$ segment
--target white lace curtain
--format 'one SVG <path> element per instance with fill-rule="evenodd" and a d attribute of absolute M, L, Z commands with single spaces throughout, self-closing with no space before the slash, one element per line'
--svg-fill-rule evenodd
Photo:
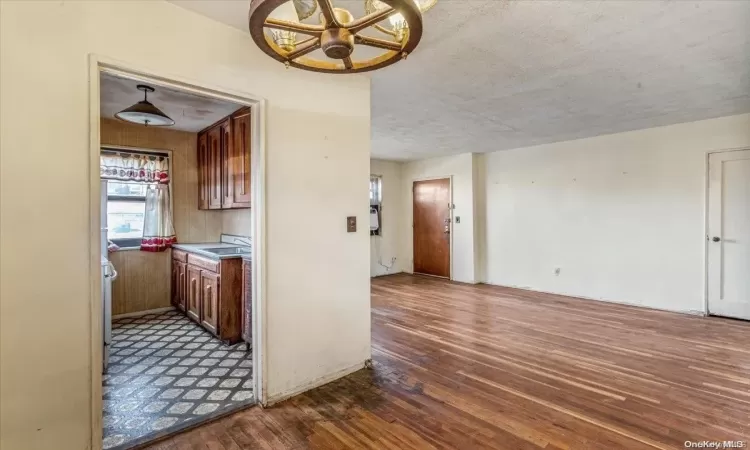
<path fill-rule="evenodd" d="M 146 191 L 143 235 L 140 247 L 142 251 L 161 252 L 172 246 L 176 241 L 171 208 L 169 184 L 169 160 L 166 156 L 116 152 L 102 152 L 100 159 L 100 170 L 101 178 L 114 181 L 144 184 L 149 185 Z"/>
<path fill-rule="evenodd" d="M 103 152 L 100 157 L 100 174 L 102 179 L 112 180 L 124 182 L 133 182 L 156 183 L 168 184 L 169 180 L 169 160 L 166 156 L 118 152 Z"/>
<path fill-rule="evenodd" d="M 160 252 L 165 250 L 177 242 L 173 226 L 169 188 L 169 184 L 150 184 L 147 189 L 146 196 L 144 223 L 144 232 L 140 247 L 142 251 Z"/>

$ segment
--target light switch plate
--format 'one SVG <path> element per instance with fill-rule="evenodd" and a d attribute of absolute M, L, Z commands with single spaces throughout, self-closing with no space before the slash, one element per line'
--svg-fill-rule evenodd
<path fill-rule="evenodd" d="M 456 216 L 455 219 L 455 223 L 458 223 L 456 224 L 460 223 L 460 216 Z"/>
<path fill-rule="evenodd" d="M 347 219 L 347 232 L 350 233 L 356 232 L 356 225 L 357 227 L 356 220 L 356 216 L 348 216 Z"/>

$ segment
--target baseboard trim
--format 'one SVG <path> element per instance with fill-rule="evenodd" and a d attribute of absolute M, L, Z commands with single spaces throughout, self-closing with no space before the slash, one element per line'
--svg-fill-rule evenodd
<path fill-rule="evenodd" d="M 139 317 L 145 315 L 152 314 L 156 314 L 165 312 L 175 309 L 171 305 L 170 307 L 166 307 L 153 309 L 149 310 L 126 313 L 112 316 L 112 319 L 116 319 L 134 317 Z"/>
<path fill-rule="evenodd" d="M 625 306 L 635 307 L 659 311 L 697 316 L 708 316 L 704 311 L 671 309 L 652 306 L 619 300 L 614 300 L 603 298 L 588 297 L 586 296 L 555 292 L 533 288 L 525 286 L 517 286 L 504 284 L 500 284 L 488 282 L 479 283 L 481 284 L 523 290 L 531 292 L 536 292 L 567 297 L 600 302 L 617 304 Z"/>
<path fill-rule="evenodd" d="M 318 378 L 307 383 L 290 391 L 284 392 L 274 395 L 269 395 L 266 402 L 262 407 L 269 407 L 295 396 L 324 385 L 362 369 L 365 368 L 369 360 L 367 360 Z"/>
<path fill-rule="evenodd" d="M 406 273 L 403 271 L 395 271 L 397 272 L 392 272 L 376 275 L 371 275 L 371 278 L 376 278 L 393 275 L 401 273 Z"/>
<path fill-rule="evenodd" d="M 456 283 L 469 285 L 490 284 L 474 280 L 470 281 L 464 281 L 455 279 L 451 277 L 442 277 L 428 274 L 424 274 L 412 271 L 404 270 L 402 273 L 414 276 L 421 276 L 428 277 L 450 281 Z"/>

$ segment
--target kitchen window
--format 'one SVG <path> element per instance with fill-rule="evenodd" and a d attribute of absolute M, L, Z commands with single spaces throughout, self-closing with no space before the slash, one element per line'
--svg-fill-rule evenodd
<path fill-rule="evenodd" d="M 165 153 L 104 147 L 100 157 L 101 180 L 107 183 L 102 188 L 103 227 L 107 227 L 106 238 L 120 248 L 138 248 L 142 251 L 160 252 L 165 250 L 176 242 L 172 220 L 169 169 L 169 155 Z"/>
<path fill-rule="evenodd" d="M 147 185 L 123 182 L 107 181 L 107 213 L 108 239 L 122 248 L 139 247 L 143 236 L 146 196 Z"/>

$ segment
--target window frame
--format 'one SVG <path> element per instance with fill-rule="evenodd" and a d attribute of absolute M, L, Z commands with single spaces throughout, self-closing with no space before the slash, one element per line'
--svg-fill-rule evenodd
<path fill-rule="evenodd" d="M 110 238 L 109 235 L 110 231 L 108 228 L 107 233 L 107 239 L 111 242 L 118 246 L 119 249 L 139 249 L 143 238 L 142 232 L 140 237 L 134 238 Z M 146 196 L 134 196 L 112 195 L 107 194 L 107 212 L 109 215 L 109 202 L 124 202 L 143 203 L 145 211 Z M 108 186 L 110 182 L 114 183 L 127 184 L 129 183 L 120 182 L 112 180 L 107 180 Z M 131 183 L 135 185 L 139 183 Z"/>
<path fill-rule="evenodd" d="M 109 152 L 138 154 L 152 156 L 159 156 L 167 158 L 170 174 L 168 184 L 170 191 L 170 208 L 174 211 L 173 206 L 172 177 L 172 160 L 172 150 L 167 150 L 149 149 L 132 147 L 118 146 L 102 145 L 100 149 L 100 153 Z M 136 238 L 121 238 L 109 239 L 109 230 L 107 230 L 107 240 L 118 246 L 119 250 L 139 250 L 142 242 L 143 236 Z M 108 205 L 110 201 L 122 201 L 143 202 L 145 209 L 146 196 L 136 196 L 110 195 L 107 193 L 106 197 L 107 207 L 107 211 L 109 211 Z M 102 180 L 107 182 L 126 184 L 143 184 L 147 185 L 149 183 L 127 182 L 103 178 Z"/>

